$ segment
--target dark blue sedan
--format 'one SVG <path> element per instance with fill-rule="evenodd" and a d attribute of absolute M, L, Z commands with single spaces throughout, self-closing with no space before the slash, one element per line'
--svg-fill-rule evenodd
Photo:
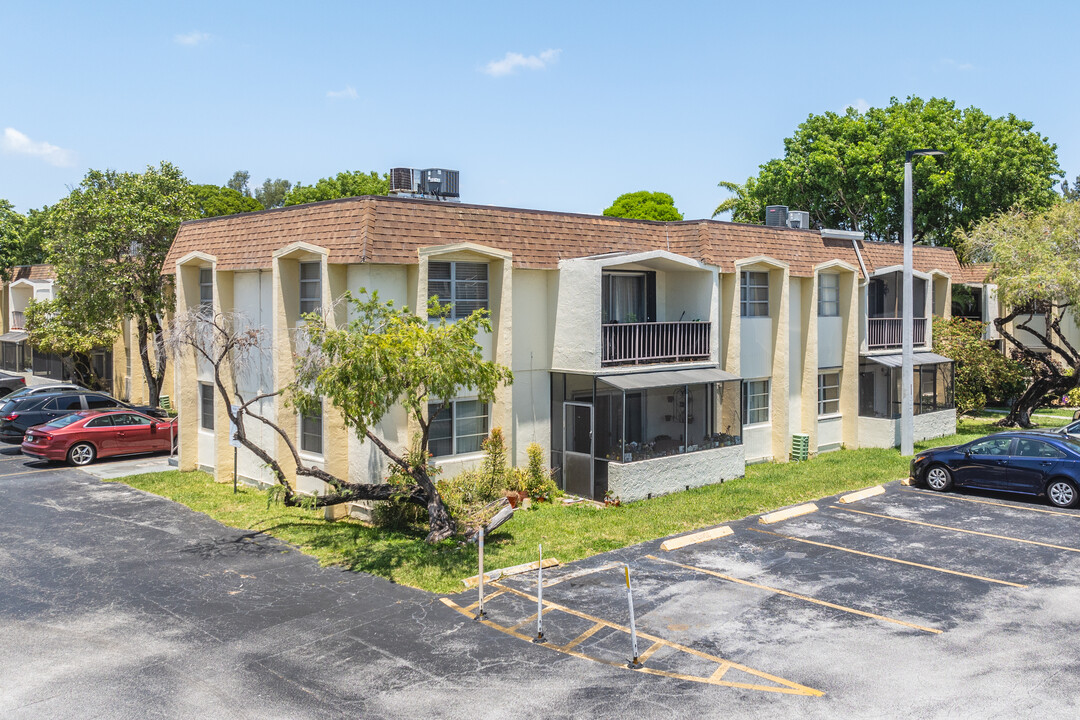
<path fill-rule="evenodd" d="M 1080 497 L 1080 439 L 1061 433 L 1024 431 L 994 434 L 959 446 L 936 448 L 920 452 L 911 460 L 910 473 L 912 480 L 940 492 L 949 491 L 953 486 L 1036 495 L 1044 494 L 1052 505 L 1065 508 L 1076 506 Z"/>

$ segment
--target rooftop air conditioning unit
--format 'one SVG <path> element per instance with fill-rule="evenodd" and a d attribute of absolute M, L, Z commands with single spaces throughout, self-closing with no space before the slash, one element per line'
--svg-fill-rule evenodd
<path fill-rule="evenodd" d="M 808 211 L 789 211 L 787 218 L 787 226 L 794 229 L 810 229 L 810 216 Z"/>
<path fill-rule="evenodd" d="M 421 171 L 416 169 L 415 168 L 392 168 L 390 172 L 390 193 L 403 193 L 416 194 L 420 192 L 421 178 Z"/>
<path fill-rule="evenodd" d="M 421 190 L 424 194 L 439 197 L 450 197 L 455 198 L 459 197 L 459 171 L 433 168 L 422 170 Z"/>
<path fill-rule="evenodd" d="M 771 227 L 787 227 L 788 207 L 781 205 L 771 205 L 766 207 L 766 226 Z"/>

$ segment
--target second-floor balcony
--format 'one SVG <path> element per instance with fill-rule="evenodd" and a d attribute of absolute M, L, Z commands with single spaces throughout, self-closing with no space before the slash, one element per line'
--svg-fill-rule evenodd
<path fill-rule="evenodd" d="M 13 311 L 11 314 L 11 330 L 20 330 L 25 328 L 25 322 L 24 313 L 20 311 Z"/>
<path fill-rule="evenodd" d="M 605 324 L 601 325 L 602 335 L 602 366 L 709 360 L 710 352 L 711 323 L 695 321 L 675 322 L 645 322 Z"/>
<path fill-rule="evenodd" d="M 867 349 L 872 350 L 902 347 L 902 332 L 903 322 L 902 318 L 868 318 L 867 331 Z M 924 346 L 926 342 L 928 322 L 926 318 L 915 318 L 913 326 L 913 346 Z"/>

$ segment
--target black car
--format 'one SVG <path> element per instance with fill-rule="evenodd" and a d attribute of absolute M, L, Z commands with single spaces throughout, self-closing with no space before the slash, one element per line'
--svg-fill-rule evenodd
<path fill-rule="evenodd" d="M 29 428 L 81 410 L 109 409 L 113 408 L 140 409 L 104 394 L 85 390 L 48 393 L 16 398 L 5 403 L 0 409 L 0 441 L 11 444 L 22 444 L 24 432 Z"/>
<path fill-rule="evenodd" d="M 24 377 L 0 372 L 0 398 L 20 390 L 26 387 L 26 381 Z"/>
<path fill-rule="evenodd" d="M 1045 495 L 1049 502 L 1058 507 L 1075 507 L 1080 499 L 1080 439 L 1056 432 L 1023 431 L 993 434 L 959 446 L 929 449 L 916 454 L 910 465 L 911 479 L 941 493 L 955 486 L 1034 495 Z"/>

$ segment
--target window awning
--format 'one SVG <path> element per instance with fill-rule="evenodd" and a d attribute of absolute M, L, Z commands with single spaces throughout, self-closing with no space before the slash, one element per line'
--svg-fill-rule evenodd
<path fill-rule="evenodd" d="M 913 365 L 950 363 L 954 360 L 934 353 L 924 352 L 913 353 Z M 902 367 L 902 354 L 892 354 L 888 355 L 866 356 L 865 359 L 888 367 Z"/>
<path fill-rule="evenodd" d="M 691 369 L 597 376 L 597 379 L 622 390 L 629 390 L 684 385 L 710 383 L 730 381 L 740 381 L 741 377 L 717 368 L 695 368 Z"/>
<path fill-rule="evenodd" d="M 13 331 L 2 335 L 0 335 L 0 342 L 16 343 L 20 343 L 24 341 L 28 338 L 28 333 L 21 331 Z"/>

